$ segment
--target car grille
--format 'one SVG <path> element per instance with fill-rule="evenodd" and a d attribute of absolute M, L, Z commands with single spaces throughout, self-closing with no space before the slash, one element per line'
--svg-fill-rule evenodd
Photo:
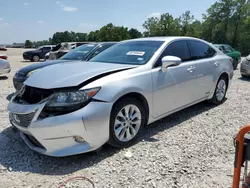
<path fill-rule="evenodd" d="M 54 93 L 54 91 L 53 90 L 45 89 L 36 88 L 28 86 L 24 86 L 21 90 L 19 94 L 15 99 L 15 102 L 22 103 L 24 103 L 21 101 L 24 101 L 29 104 L 35 104 L 40 102 L 44 99 L 48 97 Z"/>
<path fill-rule="evenodd" d="M 25 114 L 10 114 L 11 118 L 12 121 L 19 126 L 24 127 L 28 127 L 30 124 L 35 114 L 34 111 L 33 113 Z"/>

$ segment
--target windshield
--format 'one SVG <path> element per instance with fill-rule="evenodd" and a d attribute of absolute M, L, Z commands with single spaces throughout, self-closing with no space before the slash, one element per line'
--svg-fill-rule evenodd
<path fill-rule="evenodd" d="M 119 43 L 109 48 L 103 52 L 99 54 L 90 60 L 92 62 L 115 63 L 122 64 L 130 64 L 139 65 L 146 64 L 151 58 L 154 54 L 164 42 L 162 41 L 151 41 L 147 40 L 149 41 L 131 41 Z"/>
<path fill-rule="evenodd" d="M 80 46 L 69 52 L 60 58 L 60 59 L 67 60 L 79 60 L 84 59 L 85 56 L 93 49 L 94 49 L 97 44 L 88 44 Z"/>

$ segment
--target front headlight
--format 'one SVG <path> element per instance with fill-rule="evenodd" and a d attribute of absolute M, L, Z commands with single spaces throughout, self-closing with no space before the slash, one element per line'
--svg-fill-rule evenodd
<path fill-rule="evenodd" d="M 85 104 L 90 101 L 90 99 L 97 94 L 100 89 L 100 87 L 96 88 L 86 90 L 70 91 L 60 92 L 53 94 L 49 100 L 46 105 L 46 107 L 53 108 L 69 107 L 76 106 L 81 106 Z"/>

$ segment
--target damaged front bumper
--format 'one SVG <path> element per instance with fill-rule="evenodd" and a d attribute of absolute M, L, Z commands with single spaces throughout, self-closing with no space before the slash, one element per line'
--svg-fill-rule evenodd
<path fill-rule="evenodd" d="M 72 155 L 89 152 L 97 149 L 107 142 L 109 138 L 109 121 L 112 105 L 111 103 L 97 102 L 91 102 L 86 106 L 79 110 L 64 115 L 54 116 L 43 118 L 41 115 L 46 103 L 29 105 L 14 103 L 16 102 L 11 101 L 8 106 L 10 122 L 19 130 L 22 138 L 31 149 L 43 154 L 51 156 L 60 157 Z"/>

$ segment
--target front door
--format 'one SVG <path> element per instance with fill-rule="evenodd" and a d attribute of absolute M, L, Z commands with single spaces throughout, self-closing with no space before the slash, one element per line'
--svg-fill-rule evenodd
<path fill-rule="evenodd" d="M 160 57 L 156 63 L 156 67 L 152 69 L 153 91 L 153 116 L 156 118 L 164 114 L 169 113 L 172 111 L 185 106 L 197 100 L 197 95 L 195 95 L 196 89 L 196 85 L 195 85 L 197 74 L 196 64 L 192 60 L 191 62 L 191 57 L 189 49 L 186 40 L 180 40 L 169 44 Z M 168 55 L 175 56 L 181 58 L 182 62 L 180 65 L 168 68 L 166 73 L 161 71 L 161 58 Z"/>

